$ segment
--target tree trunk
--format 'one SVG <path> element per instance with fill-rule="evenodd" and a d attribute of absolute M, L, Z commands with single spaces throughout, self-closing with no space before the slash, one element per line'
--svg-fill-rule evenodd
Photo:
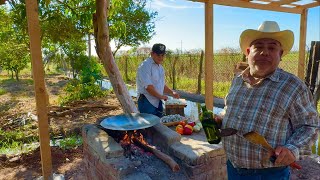
<path fill-rule="evenodd" d="M 74 64 L 74 60 L 72 57 L 71 62 L 72 74 L 72 78 L 75 79 L 75 73 Z"/>
<path fill-rule="evenodd" d="M 15 72 L 15 74 L 16 80 L 19 81 L 19 76 L 18 75 L 19 73 L 17 69 Z"/>
<path fill-rule="evenodd" d="M 91 58 L 91 36 L 89 32 L 88 37 L 88 56 L 90 60 Z"/>
<path fill-rule="evenodd" d="M 125 74 L 126 82 L 130 81 L 128 75 L 128 55 L 126 55 L 124 56 L 125 60 Z"/>
<path fill-rule="evenodd" d="M 107 72 L 115 93 L 125 113 L 129 113 L 138 112 L 137 108 L 129 94 L 128 90 L 122 78 L 119 70 L 114 60 L 114 59 L 109 42 L 109 32 L 107 22 L 107 17 L 110 5 L 110 0 L 96 0 L 96 14 L 93 15 L 94 33 L 96 44 L 97 53 L 103 64 L 106 71 Z"/>

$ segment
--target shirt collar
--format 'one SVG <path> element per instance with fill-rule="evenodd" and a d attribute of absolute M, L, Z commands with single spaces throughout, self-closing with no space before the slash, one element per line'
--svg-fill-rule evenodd
<path fill-rule="evenodd" d="M 150 60 L 152 64 L 158 65 L 157 62 L 156 64 L 152 57 L 149 57 L 149 62 Z"/>
<path fill-rule="evenodd" d="M 278 68 L 276 68 L 275 72 L 271 74 L 266 77 L 261 79 L 257 84 L 259 84 L 265 79 L 270 79 L 271 81 L 278 82 L 280 81 L 280 69 Z M 237 73 L 237 77 L 241 77 L 243 80 L 249 83 L 248 80 L 249 82 L 249 80 L 248 76 L 249 78 L 250 67 L 248 66 L 247 68 L 238 74 Z"/>

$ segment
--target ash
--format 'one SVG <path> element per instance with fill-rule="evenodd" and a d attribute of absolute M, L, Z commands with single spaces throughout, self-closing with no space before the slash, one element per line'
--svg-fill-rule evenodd
<path fill-rule="evenodd" d="M 132 144 L 131 147 L 132 156 L 127 156 L 134 164 L 136 169 L 133 174 L 132 174 L 123 179 L 126 180 L 138 180 L 136 179 L 143 180 L 187 180 L 188 178 L 183 171 L 181 167 L 179 171 L 177 172 L 173 172 L 169 166 L 164 162 L 160 159 L 151 153 L 147 152 L 140 148 Z"/>

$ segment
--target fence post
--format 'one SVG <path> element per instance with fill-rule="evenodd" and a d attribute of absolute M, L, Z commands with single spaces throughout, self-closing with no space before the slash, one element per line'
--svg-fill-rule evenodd
<path fill-rule="evenodd" d="M 198 79 L 198 85 L 197 92 L 195 93 L 200 94 L 201 94 L 201 77 L 203 69 L 202 65 L 203 63 L 204 51 L 203 50 L 201 51 L 200 60 L 199 70 Z"/>
<path fill-rule="evenodd" d="M 306 72 L 305 82 L 308 87 L 310 87 L 311 83 L 310 81 L 312 68 L 313 64 L 312 58 L 313 50 L 313 46 L 315 45 L 315 41 L 311 41 L 310 52 L 308 56 L 309 56 L 308 59 L 308 63 L 307 67 Z"/>
<path fill-rule="evenodd" d="M 173 83 L 172 88 L 174 89 L 178 88 L 176 86 L 176 76 L 175 78 L 176 74 L 176 70 L 175 69 L 176 63 L 179 58 L 179 54 L 178 54 L 174 57 L 172 67 L 172 81 Z"/>
<path fill-rule="evenodd" d="M 313 88 L 312 91 L 313 89 L 312 93 L 314 94 L 314 97 L 315 105 L 317 105 L 317 103 L 320 97 L 320 90 L 319 86 L 320 80 L 318 75 L 318 71 L 320 58 L 320 41 L 315 41 L 313 46 L 311 48 L 313 52 L 309 55 L 312 56 L 312 59 L 315 65 L 317 66 L 312 68 L 315 69 L 316 67 L 316 71 L 311 73 L 313 76 L 311 80 L 312 80 L 310 89 Z M 316 82 L 317 79 L 318 81 L 318 83 L 314 83 Z M 313 93 L 314 89 L 316 89 L 315 93 L 314 91 Z"/>
<path fill-rule="evenodd" d="M 320 59 L 318 59 L 319 57 L 319 53 L 316 51 L 319 51 L 320 45 L 320 41 L 317 42 L 316 41 L 312 48 L 311 46 L 312 52 L 313 53 L 309 55 L 312 56 L 312 60 L 313 64 L 311 75 L 310 90 L 313 94 L 316 86 L 316 82 L 318 74 L 319 62 Z"/>

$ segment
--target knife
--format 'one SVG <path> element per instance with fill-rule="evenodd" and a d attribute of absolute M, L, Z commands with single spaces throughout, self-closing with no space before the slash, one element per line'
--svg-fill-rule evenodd
<path fill-rule="evenodd" d="M 221 137 L 225 137 L 237 134 L 238 131 L 236 129 L 232 128 L 227 128 L 223 129 L 219 129 L 219 134 L 217 134 Z"/>
<path fill-rule="evenodd" d="M 274 163 L 277 157 L 276 156 L 274 152 L 275 152 L 274 148 L 269 144 L 263 136 L 256 132 L 252 131 L 243 135 L 244 138 L 250 142 L 256 144 L 260 145 L 267 149 L 269 151 L 273 153 L 274 154 L 270 157 L 270 161 Z M 302 169 L 302 168 L 298 163 L 294 162 L 290 164 L 290 167 L 298 169 Z"/>

